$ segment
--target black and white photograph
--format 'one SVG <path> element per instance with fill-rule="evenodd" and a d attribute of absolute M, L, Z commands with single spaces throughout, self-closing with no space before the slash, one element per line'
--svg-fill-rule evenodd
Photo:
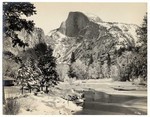
<path fill-rule="evenodd" d="M 2 2 L 2 44 L 2 89 L 2 114 L 5 115 L 148 115 L 148 95 L 147 54 L 147 37 L 148 17 L 147 2 L 41 2 L 12 2 Z"/>

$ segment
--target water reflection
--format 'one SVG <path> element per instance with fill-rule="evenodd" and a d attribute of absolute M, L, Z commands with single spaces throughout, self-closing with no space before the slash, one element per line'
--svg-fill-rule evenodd
<path fill-rule="evenodd" d="M 143 115 L 147 114 L 147 108 L 140 108 L 144 106 L 146 107 L 148 106 L 143 104 L 147 104 L 147 98 L 145 97 L 140 97 L 124 95 L 111 95 L 106 93 L 93 90 L 87 90 L 89 91 L 84 91 L 84 97 L 85 99 L 83 105 L 83 110 L 80 112 L 75 113 L 75 114 L 80 115 Z"/>

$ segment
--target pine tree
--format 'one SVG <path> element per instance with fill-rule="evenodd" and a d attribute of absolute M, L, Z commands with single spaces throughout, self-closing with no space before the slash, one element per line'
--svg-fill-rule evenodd
<path fill-rule="evenodd" d="M 31 77 L 32 73 L 30 70 L 32 70 L 28 67 L 24 65 L 26 64 L 21 64 L 23 65 L 19 68 L 17 78 L 16 80 L 21 84 L 22 88 L 21 87 L 22 93 L 23 95 L 23 90 L 26 85 L 27 87 L 28 82 Z"/>
<path fill-rule="evenodd" d="M 56 71 L 56 58 L 52 56 L 52 54 L 53 50 L 49 47 L 47 47 L 47 49 L 41 57 L 39 57 L 39 58 L 38 62 L 39 60 L 38 66 L 40 69 L 43 75 L 43 80 L 42 78 L 41 83 L 42 87 L 44 85 L 46 87 L 46 91 L 44 92 L 48 93 L 48 89 L 50 86 L 57 85 L 57 82 L 59 79 L 58 75 Z"/>
<path fill-rule="evenodd" d="M 89 59 L 88 66 L 86 72 L 87 70 L 87 76 L 86 76 L 88 80 L 89 78 L 89 74 L 88 76 L 89 72 L 89 68 L 91 64 L 92 64 L 94 60 L 93 59 L 92 54 L 91 54 Z"/>
<path fill-rule="evenodd" d="M 69 65 L 69 69 L 68 74 L 69 78 L 73 78 L 76 77 L 76 73 L 72 65 L 73 64 Z"/>
<path fill-rule="evenodd" d="M 143 19 L 143 22 L 141 26 L 137 31 L 137 33 L 139 36 L 140 42 L 143 42 L 143 45 L 147 44 L 147 12 Z"/>
<path fill-rule="evenodd" d="M 92 55 L 92 54 L 91 54 L 88 65 L 89 67 L 93 62 L 94 61 Z"/>
<path fill-rule="evenodd" d="M 25 63 L 22 64 L 18 71 L 17 79 L 16 80 L 21 84 L 22 88 L 22 93 L 23 95 L 23 90 L 24 86 L 27 86 L 31 94 L 31 90 L 34 88 L 38 89 L 39 91 L 39 83 L 38 85 L 36 81 L 39 80 L 38 77 L 40 74 L 37 70 L 35 64 L 34 60 L 32 59 L 34 58 L 28 58 Z"/>
<path fill-rule="evenodd" d="M 139 49 L 139 51 L 138 58 L 137 56 L 139 67 L 140 65 L 138 72 L 139 70 L 139 74 L 146 79 L 147 77 L 147 13 L 144 17 L 142 25 L 137 31 L 138 36 L 139 34 L 139 39 L 142 44 L 141 45 Z"/>
<path fill-rule="evenodd" d="M 111 60 L 109 52 L 107 55 L 107 59 L 108 71 L 109 76 L 110 78 L 111 67 L 110 69 L 111 65 Z"/>
<path fill-rule="evenodd" d="M 71 55 L 70 62 L 71 64 L 75 62 L 76 60 L 75 59 L 75 55 L 73 51 Z"/>
<path fill-rule="evenodd" d="M 13 46 L 14 48 L 17 44 L 21 47 L 29 46 L 28 45 L 28 43 L 24 43 L 20 38 L 19 40 L 18 34 L 17 36 L 16 31 L 22 31 L 20 30 L 25 29 L 26 32 L 30 34 L 33 31 L 34 27 L 34 22 L 30 20 L 23 19 L 22 17 L 23 15 L 27 17 L 31 16 L 32 15 L 36 14 L 36 11 L 34 5 L 28 2 L 4 2 L 3 5 L 3 32 L 5 37 L 4 38 L 10 37 L 12 40 Z"/>
<path fill-rule="evenodd" d="M 72 65 L 76 60 L 75 61 L 75 56 L 74 52 L 72 52 L 70 60 L 69 68 L 68 75 L 70 78 L 76 77 L 75 73 L 72 67 Z"/>

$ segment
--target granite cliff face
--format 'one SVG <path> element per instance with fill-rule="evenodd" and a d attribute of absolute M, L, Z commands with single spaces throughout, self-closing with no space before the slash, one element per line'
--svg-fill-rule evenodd
<path fill-rule="evenodd" d="M 87 16 L 86 14 L 79 12 L 70 12 L 66 21 L 63 22 L 57 30 L 53 30 L 49 35 L 49 38 L 47 38 L 46 42 L 53 46 L 54 51 L 53 54 L 57 59 L 58 63 L 69 63 L 70 57 L 73 51 L 75 54 L 75 59 L 78 60 L 82 61 L 83 64 L 88 65 L 89 60 L 92 55 L 93 60 L 94 60 L 92 64 L 89 66 L 91 66 L 91 70 L 89 71 L 92 71 L 92 68 L 98 70 L 93 70 L 99 72 L 98 68 L 99 69 L 103 69 L 107 73 L 108 60 L 108 56 L 111 61 L 111 65 L 108 66 L 113 68 L 110 69 L 116 68 L 116 73 L 119 73 L 119 69 L 125 64 L 129 64 L 126 62 L 128 61 L 129 63 L 132 58 L 130 59 L 125 56 L 129 56 L 133 54 L 132 50 L 140 45 L 136 32 L 138 26 L 133 24 L 116 23 L 110 22 L 105 22 L 96 16 Z M 122 50 L 125 50 L 123 54 Z"/>
<path fill-rule="evenodd" d="M 33 32 L 32 31 L 31 35 L 27 34 L 28 33 L 24 30 L 20 31 L 22 32 L 17 32 L 19 38 L 25 42 L 27 42 L 29 46 L 24 48 L 17 45 L 14 48 L 12 45 L 12 40 L 9 38 L 3 39 L 3 68 L 6 69 L 6 70 L 4 70 L 4 74 L 5 72 L 6 71 L 8 70 L 5 68 L 9 66 L 10 66 L 9 70 L 8 71 L 12 72 L 17 72 L 17 70 L 15 66 L 18 66 L 18 69 L 21 64 L 20 63 L 22 60 L 22 63 L 26 63 L 31 58 L 36 61 L 37 61 L 37 56 L 38 56 L 35 50 L 35 47 L 40 44 L 43 43 L 45 43 L 45 38 L 44 31 L 40 28 L 35 28 Z M 13 69 L 14 67 L 14 71 Z"/>
<path fill-rule="evenodd" d="M 73 37 L 77 36 L 81 34 L 84 34 L 85 32 L 85 30 L 86 26 L 90 25 L 88 24 L 93 25 L 89 23 L 92 23 L 93 21 L 100 22 L 101 22 L 101 19 L 97 17 L 96 18 L 92 17 L 88 17 L 84 14 L 80 12 L 70 12 L 66 21 L 62 23 L 59 29 L 59 30 L 61 33 L 67 35 L 65 36 Z"/>
<path fill-rule="evenodd" d="M 29 35 L 25 30 L 20 31 L 22 32 L 17 32 L 19 38 L 25 42 L 29 44 L 29 46 L 24 48 L 18 46 L 14 47 L 12 47 L 12 43 L 10 38 L 4 39 L 3 44 L 3 51 L 8 51 L 14 54 L 14 55 L 18 55 L 19 53 L 23 51 L 34 47 L 38 44 L 41 43 L 45 43 L 45 36 L 44 31 L 40 28 L 35 28 L 33 32 Z"/>

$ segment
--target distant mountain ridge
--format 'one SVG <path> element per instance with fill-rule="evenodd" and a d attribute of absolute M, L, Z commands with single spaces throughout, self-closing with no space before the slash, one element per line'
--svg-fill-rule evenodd
<path fill-rule="evenodd" d="M 124 56 L 128 56 L 132 54 L 132 49 L 139 46 L 140 44 L 136 31 L 139 27 L 137 25 L 131 24 L 107 22 L 102 21 L 101 19 L 96 16 L 91 18 L 85 14 L 81 12 L 70 12 L 66 21 L 63 21 L 60 26 L 57 30 L 53 30 L 49 35 L 50 38 L 48 38 L 45 40 L 47 44 L 51 45 L 54 49 L 53 54 L 57 59 L 58 63 L 69 63 L 70 58 L 73 51 L 75 53 L 75 57 L 76 59 L 81 61 L 86 65 L 88 65 L 88 62 L 90 58 L 90 56 L 92 56 L 94 60 L 93 64 L 92 64 L 94 69 L 101 60 L 105 64 L 101 65 L 106 69 L 107 63 L 107 56 L 110 55 L 111 63 L 112 61 L 111 67 L 116 67 L 116 69 L 119 69 L 122 65 L 127 64 L 128 64 L 127 61 L 130 62 L 130 60 L 128 61 L 126 57 L 122 57 Z M 129 50 L 119 56 L 118 57 L 117 52 L 120 52 L 122 49 Z M 118 66 L 119 63 L 119 68 Z"/>

